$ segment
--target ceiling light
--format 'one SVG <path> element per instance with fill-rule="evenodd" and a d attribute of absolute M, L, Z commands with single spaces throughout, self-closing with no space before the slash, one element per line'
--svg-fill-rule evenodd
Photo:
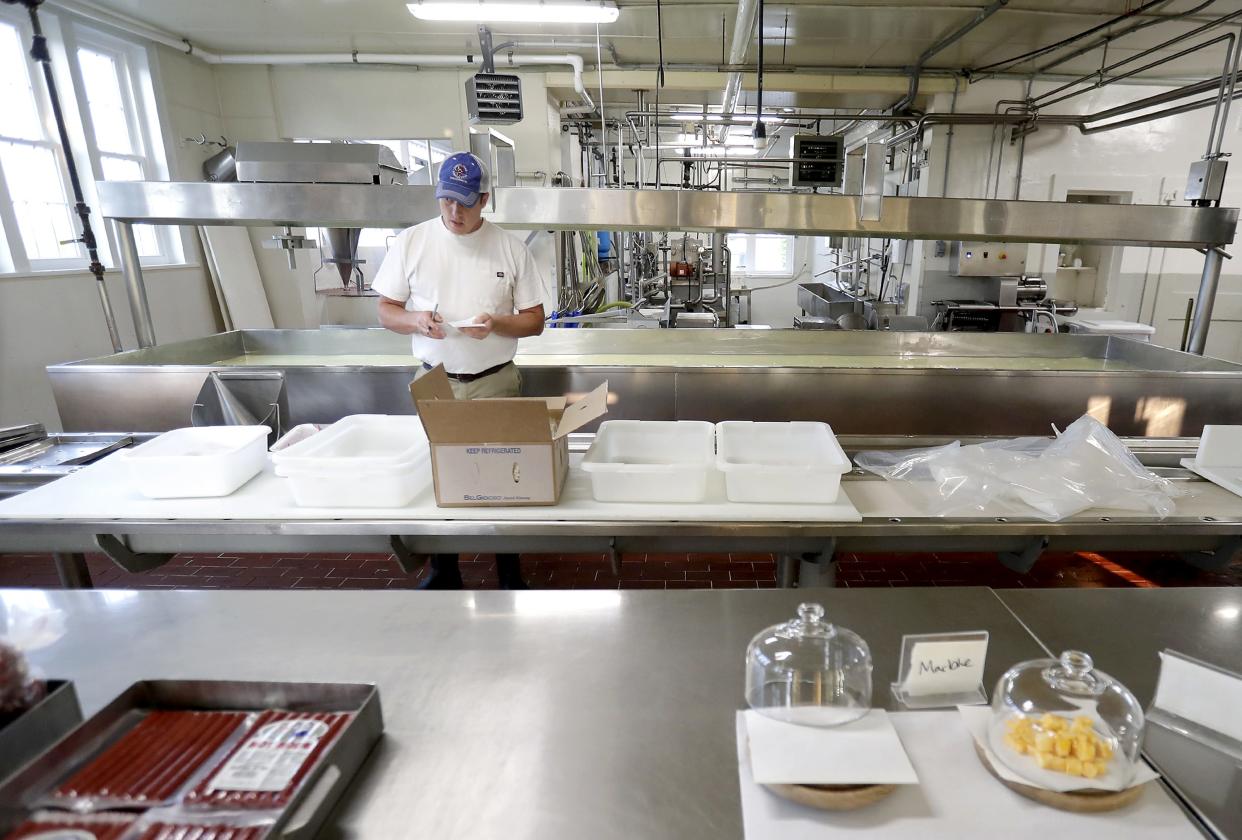
<path fill-rule="evenodd" d="M 421 2 L 408 3 L 407 8 L 413 16 L 422 20 L 479 22 L 610 23 L 617 19 L 619 10 L 612 0 L 552 0 L 548 2 L 508 2 L 504 0 L 421 0 Z"/>

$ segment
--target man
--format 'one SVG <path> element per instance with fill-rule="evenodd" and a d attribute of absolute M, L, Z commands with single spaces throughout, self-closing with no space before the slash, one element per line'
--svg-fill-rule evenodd
<path fill-rule="evenodd" d="M 521 239 L 481 218 L 490 192 L 490 177 L 482 160 L 464 151 L 448 157 L 440 166 L 436 191 L 441 216 L 402 231 L 393 242 L 372 283 L 372 289 L 380 294 L 379 321 L 384 328 L 412 337 L 412 353 L 422 361 L 425 371 L 443 363 L 456 399 L 520 396 L 521 378 L 513 360 L 519 338 L 541 334 L 544 325 L 543 282 L 537 264 Z M 459 589 L 463 586 L 456 555 L 435 555 L 425 589 Z M 501 588 L 524 588 L 517 555 L 497 555 L 497 574 Z"/>

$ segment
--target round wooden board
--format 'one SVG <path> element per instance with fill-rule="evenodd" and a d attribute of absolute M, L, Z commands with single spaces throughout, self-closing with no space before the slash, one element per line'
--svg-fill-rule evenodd
<path fill-rule="evenodd" d="M 1022 796 L 1045 805 L 1065 811 L 1077 813 L 1099 813 L 1117 810 L 1130 804 L 1140 797 L 1146 785 L 1137 785 L 1121 791 L 1085 790 L 1066 792 L 1058 792 L 1006 780 L 999 775 L 976 740 L 974 744 L 977 756 L 991 775 L 1007 787 Z"/>
<path fill-rule="evenodd" d="M 778 796 L 806 806 L 828 811 L 846 811 L 866 807 L 890 795 L 897 787 L 892 784 L 851 785 L 814 785 L 770 784 L 765 786 Z"/>

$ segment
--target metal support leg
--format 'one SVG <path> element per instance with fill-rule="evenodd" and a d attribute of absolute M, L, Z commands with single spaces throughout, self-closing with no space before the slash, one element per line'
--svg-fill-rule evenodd
<path fill-rule="evenodd" d="M 776 557 L 776 580 L 778 588 L 789 589 L 797 585 L 800 569 L 800 556 L 779 553 Z"/>
<path fill-rule="evenodd" d="M 837 565 L 835 554 L 835 539 L 829 541 L 823 550 L 817 553 L 805 553 L 800 556 L 798 583 L 799 588 L 826 587 L 835 587 Z"/>
<path fill-rule="evenodd" d="M 129 222 L 114 221 L 114 227 L 121 255 L 121 266 L 134 324 L 139 348 L 155 347 L 156 340 L 144 282 L 142 277 L 140 261 L 133 230 L 133 224 Z"/>
<path fill-rule="evenodd" d="M 53 557 L 58 576 L 62 587 L 66 589 L 88 589 L 93 588 L 93 582 L 84 555 L 80 553 L 54 553 Z"/>
<path fill-rule="evenodd" d="M 1222 252 L 1220 248 L 1211 248 L 1207 250 L 1199 289 L 1194 309 L 1194 315 L 1187 348 L 1190 353 L 1204 355 L 1205 347 L 1222 266 Z"/>

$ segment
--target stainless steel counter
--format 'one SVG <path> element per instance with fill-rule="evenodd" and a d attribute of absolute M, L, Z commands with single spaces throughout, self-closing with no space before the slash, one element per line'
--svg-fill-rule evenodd
<path fill-rule="evenodd" d="M 1104 337 L 941 333 L 551 329 L 518 345 L 526 394 L 535 395 L 583 394 L 607 380 L 610 390 L 609 419 L 818 420 L 829 422 L 838 434 L 891 435 L 1047 435 L 1052 422 L 1062 427 L 1090 410 L 1120 435 L 1147 436 L 1197 435 L 1205 423 L 1242 423 L 1242 366 L 1122 339 Z M 62 423 L 70 431 L 162 431 L 187 425 L 194 400 L 209 372 L 241 366 L 283 371 L 291 423 L 330 422 L 352 413 L 413 413 L 407 387 L 418 369 L 406 338 L 379 329 L 241 331 L 48 367 Z"/>
<path fill-rule="evenodd" d="M 874 652 L 874 704 L 888 707 L 903 633 L 989 629 L 987 686 L 1011 663 L 1041 654 L 1039 646 L 988 589 L 902 590 L 703 592 L 169 592 L 0 590 L 0 635 L 9 611 L 63 609 L 66 637 L 32 656 L 45 673 L 75 679 L 87 715 L 137 679 L 152 677 L 375 681 L 380 687 L 387 734 L 332 820 L 326 837 L 547 840 L 722 839 L 742 838 L 733 717 L 742 700 L 744 649 L 753 633 L 792 616 L 800 600 L 823 602 L 831 619 L 862 634 Z"/>
<path fill-rule="evenodd" d="M 1098 648 L 1108 652 L 1096 658 L 1096 665 L 1126 683 L 1145 707 L 1153 699 L 1159 668 L 1158 652 L 1168 647 L 1242 674 L 1242 588 L 1188 588 L 1166 589 L 1127 588 L 1115 589 L 1000 590 L 997 594 L 1048 648 L 1057 653 L 1070 647 L 1091 653 Z"/>
<path fill-rule="evenodd" d="M 1069 648 L 1090 652 L 1099 668 L 1122 681 L 1147 708 L 1154 697 L 1160 667 L 1158 653 L 1167 647 L 1242 675 L 1242 588 L 1000 590 L 996 594 L 1054 656 Z M 1231 756 L 1206 747 L 1167 728 L 1153 725 L 1147 732 L 1145 751 L 1173 781 L 1180 792 L 1225 837 L 1242 838 L 1242 755 Z"/>

